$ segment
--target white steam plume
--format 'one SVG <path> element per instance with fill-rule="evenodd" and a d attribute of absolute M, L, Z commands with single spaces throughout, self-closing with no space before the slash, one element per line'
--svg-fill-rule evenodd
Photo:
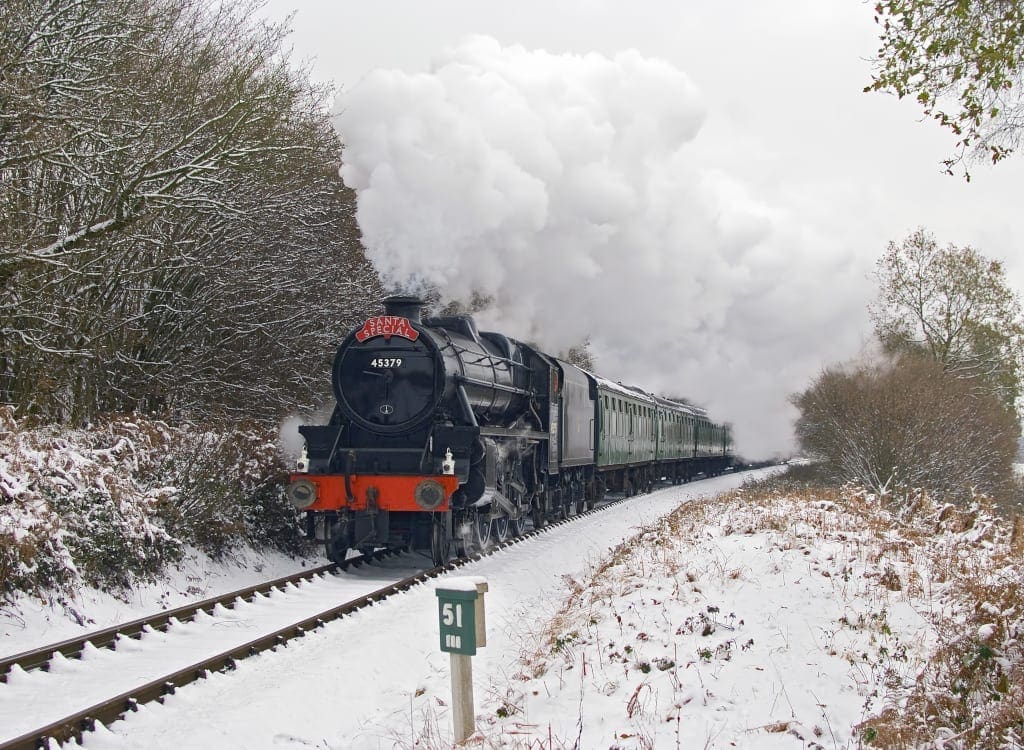
<path fill-rule="evenodd" d="M 790 449 L 792 412 L 786 395 L 803 387 L 823 359 L 819 341 L 834 352 L 856 347 L 862 315 L 863 271 L 840 244 L 823 238 L 781 210 L 758 200 L 737 178 L 701 164 L 696 139 L 707 114 L 699 93 L 686 75 L 669 64 L 628 50 L 613 57 L 565 55 L 501 46 L 491 38 L 473 37 L 439 57 L 428 74 L 376 71 L 339 99 L 338 127 L 345 144 L 342 177 L 358 193 L 358 218 L 369 257 L 387 284 L 407 291 L 423 285 L 439 289 L 445 301 L 469 301 L 476 292 L 494 301 L 477 319 L 483 329 L 497 330 L 558 353 L 589 338 L 601 374 L 657 392 L 687 397 L 710 408 L 713 417 L 734 422 L 740 449 L 753 456 Z"/>

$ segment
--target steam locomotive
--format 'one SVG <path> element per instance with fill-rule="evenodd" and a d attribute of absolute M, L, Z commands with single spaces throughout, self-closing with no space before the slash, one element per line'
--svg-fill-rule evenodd
<path fill-rule="evenodd" d="M 435 564 L 523 533 L 529 518 L 535 527 L 593 506 L 608 492 L 635 493 L 648 490 L 656 480 L 687 481 L 698 474 L 716 475 L 731 467 L 733 456 L 729 426 L 712 423 L 704 410 L 609 381 L 499 333 L 478 331 L 472 316 L 422 317 L 423 302 L 414 296 L 386 297 L 383 314 L 369 318 L 343 340 L 333 362 L 332 383 L 336 404 L 328 424 L 300 426 L 305 446 L 287 491 L 292 504 L 306 515 L 306 535 L 324 544 L 329 558 L 343 564 L 351 549 L 372 556 L 376 550 L 410 547 L 428 551 Z"/>

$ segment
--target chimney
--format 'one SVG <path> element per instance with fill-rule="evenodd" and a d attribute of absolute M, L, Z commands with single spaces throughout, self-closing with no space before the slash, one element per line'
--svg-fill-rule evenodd
<path fill-rule="evenodd" d="M 424 302 L 420 297 L 404 295 L 394 295 L 383 299 L 382 302 L 384 306 L 385 315 L 401 317 L 405 317 L 411 321 L 417 323 L 421 322 L 421 313 Z"/>

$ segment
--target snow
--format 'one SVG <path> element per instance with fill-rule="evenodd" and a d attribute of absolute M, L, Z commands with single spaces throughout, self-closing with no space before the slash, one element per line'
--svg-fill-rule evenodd
<path fill-rule="evenodd" d="M 858 747 L 858 724 L 876 715 L 919 676 L 938 639 L 930 615 L 951 608 L 944 596 L 953 584 L 926 564 L 929 558 L 968 564 L 960 551 L 983 537 L 983 529 L 934 530 L 926 539 L 900 535 L 883 522 L 870 529 L 833 498 L 789 500 L 762 506 L 740 493 L 720 502 L 705 498 L 736 488 L 753 473 L 660 489 L 566 524 L 335 622 L 279 649 L 242 661 L 233 672 L 213 675 L 86 737 L 86 748 L 442 748 L 451 746 L 449 657 L 438 649 L 436 588 L 472 589 L 486 579 L 487 644 L 473 659 L 478 734 L 470 745 L 489 748 Z M 57 687 L 79 691 L 112 679 L 111 671 L 168 661 L 166 646 L 190 642 L 215 649 L 224 632 L 260 629 L 276 608 L 283 617 L 300 606 L 294 590 L 130 643 L 131 660 L 106 652 L 90 653 L 82 662 L 60 661 L 50 674 L 14 674 L 11 686 L 0 686 L 0 726 L 23 712 L 36 720 Z M 397 570 L 375 565 L 296 589 L 308 599 L 344 601 L 356 585 L 383 585 Z M 970 631 L 983 641 L 997 637 L 998 631 L 983 620 Z M 20 708 L 6 708 L 15 696 Z"/>
<path fill-rule="evenodd" d="M 480 585 L 486 586 L 488 582 L 486 578 L 482 576 L 446 576 L 435 584 L 435 590 L 447 590 L 476 593 Z"/>

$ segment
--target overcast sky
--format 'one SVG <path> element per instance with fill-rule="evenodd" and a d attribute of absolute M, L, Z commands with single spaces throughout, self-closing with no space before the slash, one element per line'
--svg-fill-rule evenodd
<path fill-rule="evenodd" d="M 484 321 L 490 327 L 552 347 L 563 346 L 588 326 L 599 327 L 591 342 L 602 374 L 663 392 L 691 396 L 736 425 L 741 448 L 754 455 L 789 448 L 793 411 L 785 402 L 826 364 L 856 356 L 871 334 L 865 308 L 874 293 L 870 271 L 889 240 L 899 240 L 919 225 L 934 231 L 940 243 L 969 244 L 1005 262 L 1014 287 L 1024 290 L 1024 217 L 1018 206 L 1024 163 L 1019 157 L 994 168 L 975 164 L 970 184 L 940 172 L 954 139 L 922 116 L 915 104 L 864 92 L 877 39 L 870 5 L 854 0 L 739 1 L 726 3 L 572 1 L 551 2 L 270 0 L 265 13 L 277 21 L 292 13 L 294 57 L 310 63 L 315 79 L 332 82 L 341 95 L 339 127 L 347 145 L 345 178 L 360 194 L 360 218 L 372 258 L 396 284 L 457 274 L 447 293 L 458 298 L 472 285 L 499 299 Z M 561 285 L 529 282 L 545 257 L 562 278 Z M 566 142 L 569 109 L 582 111 L 581 142 Z M 502 209 L 475 197 L 494 189 Z M 590 133 L 613 133 L 608 139 L 582 137 Z M 608 230 L 595 240 L 594 223 Z"/>

